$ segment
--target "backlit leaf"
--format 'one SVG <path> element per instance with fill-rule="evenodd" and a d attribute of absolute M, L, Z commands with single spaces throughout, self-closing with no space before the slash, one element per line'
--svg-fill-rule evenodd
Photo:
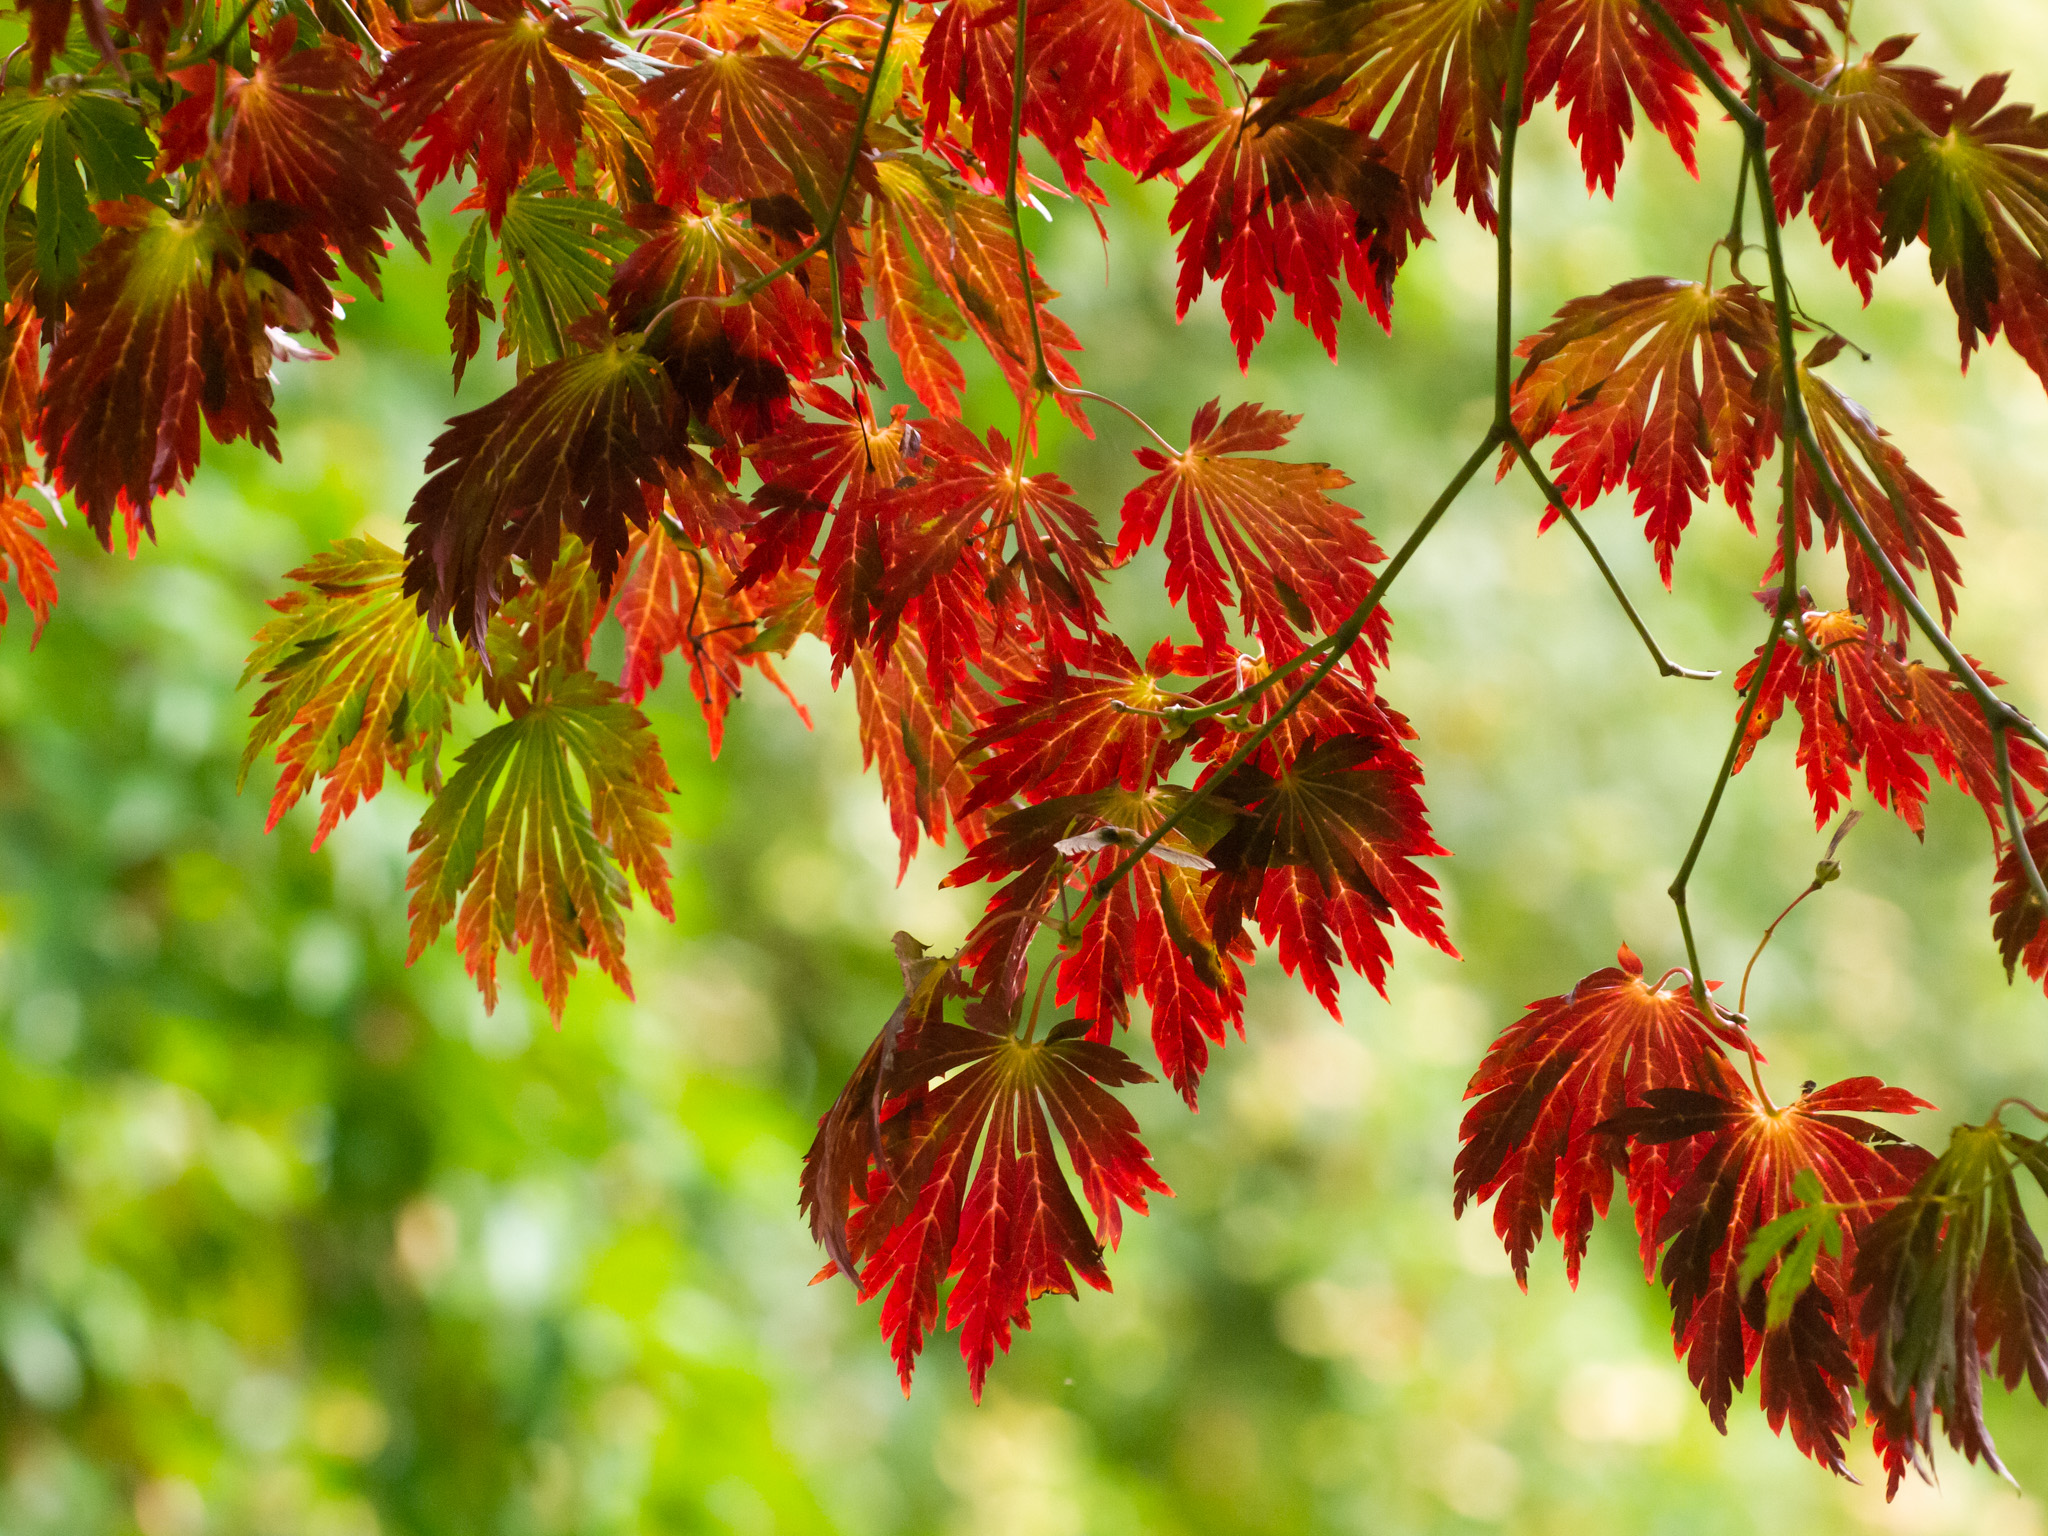
<path fill-rule="evenodd" d="M 324 778 L 321 813 L 312 844 L 316 848 L 357 803 L 378 793 L 387 767 L 401 774 L 417 761 L 423 787 L 432 794 L 441 787 L 438 757 L 450 725 L 450 712 L 467 688 L 467 660 L 462 650 L 427 624 L 402 588 L 403 557 L 373 539 L 350 539 L 287 575 L 302 588 L 270 601 L 279 616 L 259 630 L 240 685 L 260 678 L 268 686 L 252 710 L 253 723 L 241 762 L 240 777 L 275 743 L 280 772 L 267 820 L 271 829 L 319 778 Z"/>
<path fill-rule="evenodd" d="M 1653 1267 L 1674 1171 L 1684 1166 L 1684 1151 L 1644 1150 L 1632 1161 L 1620 1139 L 1596 1129 L 1653 1089 L 1680 1088 L 1732 1093 L 1738 1081 L 1723 1048 L 1743 1049 L 1743 1036 L 1735 1025 L 1701 1016 L 1688 986 L 1646 981 L 1641 961 L 1624 945 L 1617 964 L 1588 975 L 1564 995 L 1537 1001 L 1496 1040 L 1466 1088 L 1465 1098 L 1479 1101 L 1464 1115 L 1455 1170 L 1455 1208 L 1496 1197 L 1493 1225 L 1525 1287 L 1529 1259 L 1554 1204 L 1553 1229 L 1564 1249 L 1567 1272 L 1575 1284 L 1595 1219 L 1606 1212 L 1617 1172 L 1628 1175 L 1646 1272 Z"/>
<path fill-rule="evenodd" d="M 2021 1206 L 2014 1171 L 2026 1167 L 2048 1193 L 2048 1146 L 1993 1124 L 1957 1127 L 1945 1154 L 1921 1175 L 1909 1194 L 1864 1231 L 1855 1262 L 1854 1285 L 1861 1294 L 1861 1325 L 1874 1346 L 1868 1384 L 1871 1415 L 1888 1465 L 1890 1497 L 1909 1464 L 1928 1477 L 1933 1414 L 1938 1411 L 1952 1447 L 2007 1477 L 1982 1415 L 1981 1372 L 1992 1371 L 2011 1392 L 2024 1382 L 2048 1404 L 2048 1262 Z"/>
<path fill-rule="evenodd" d="M 629 904 L 628 871 L 661 914 L 672 917 L 665 855 L 667 791 L 673 788 L 650 726 L 612 687 L 585 671 L 547 672 L 530 708 L 472 743 L 412 837 L 410 959 L 416 959 L 452 917 L 466 966 L 490 1008 L 496 1006 L 498 952 L 523 947 L 551 1015 L 559 1020 L 578 958 L 592 959 L 632 996 L 623 950 L 623 911 Z"/>

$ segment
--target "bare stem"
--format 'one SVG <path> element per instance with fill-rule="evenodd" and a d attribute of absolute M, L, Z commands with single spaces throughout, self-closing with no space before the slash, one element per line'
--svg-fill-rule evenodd
<path fill-rule="evenodd" d="M 1509 442 L 1523 466 L 1534 480 L 1550 506 L 1574 532 L 1593 561 L 1613 596 L 1636 631 L 1662 676 L 1711 681 L 1719 676 L 1718 670 L 1706 671 L 1682 667 L 1669 659 L 1631 601 L 1581 520 L 1554 483 L 1538 464 L 1530 448 L 1517 429 L 1509 425 Z"/>
<path fill-rule="evenodd" d="M 1996 1103 L 1986 1121 L 1986 1126 L 1994 1124 L 2000 1119 L 2004 1110 L 2009 1107 L 2023 1109 L 2039 1120 L 2048 1123 L 2048 1111 L 2043 1110 L 2024 1097 L 2016 1096 L 2006 1096 Z"/>
<path fill-rule="evenodd" d="M 1776 929 L 1791 912 L 1808 897 L 1823 888 L 1823 883 L 1816 881 L 1811 883 L 1789 902 L 1766 928 L 1744 971 L 1738 995 L 1737 1012 L 1746 1015 L 1746 992 L 1754 966 L 1773 936 Z"/>
<path fill-rule="evenodd" d="M 1514 432 L 1511 391 L 1513 344 L 1513 197 L 1519 129 L 1523 111 L 1527 59 L 1535 0 L 1519 0 L 1510 46 L 1510 61 L 1504 93 L 1496 232 L 1497 262 L 1496 332 L 1493 434 L 1503 442 Z"/>

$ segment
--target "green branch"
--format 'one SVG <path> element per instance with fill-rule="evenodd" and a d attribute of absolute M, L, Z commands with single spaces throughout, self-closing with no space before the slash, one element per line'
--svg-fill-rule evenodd
<path fill-rule="evenodd" d="M 1561 517 L 1577 536 L 1663 676 L 1709 681 L 1719 676 L 1719 670 L 1706 671 L 1682 667 L 1669 659 L 1629 598 L 1592 537 L 1553 481 L 1538 464 L 1529 446 L 1519 431 L 1510 424 L 1507 441 L 1554 511 Z"/>

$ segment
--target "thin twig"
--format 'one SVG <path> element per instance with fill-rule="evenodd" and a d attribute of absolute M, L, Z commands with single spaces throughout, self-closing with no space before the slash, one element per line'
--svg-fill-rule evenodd
<path fill-rule="evenodd" d="M 1050 388 L 1063 397 L 1096 401 L 1119 412 L 1149 435 L 1165 453 L 1174 458 L 1182 457 L 1183 451 L 1168 440 L 1141 415 L 1118 400 L 1096 391 L 1054 382 Z"/>
<path fill-rule="evenodd" d="M 1663 676 L 1712 681 L 1720 675 L 1718 670 L 1706 671 L 1683 667 L 1669 659 L 1631 601 L 1590 534 L 1550 477 L 1543 471 L 1519 431 L 1511 426 L 1509 441 L 1521 463 L 1539 487 L 1550 507 L 1561 517 L 1577 536 Z"/>
<path fill-rule="evenodd" d="M 1523 109 L 1527 61 L 1535 0 L 1519 0 L 1510 46 L 1510 60 L 1504 96 L 1496 222 L 1497 272 L 1496 329 L 1493 433 L 1503 442 L 1514 432 L 1511 390 L 1513 347 L 1513 231 L 1516 152 Z"/>
<path fill-rule="evenodd" d="M 1985 1123 L 1987 1127 L 1997 1122 L 2007 1107 L 2016 1107 L 2024 1110 L 2043 1122 L 2048 1124 L 2048 1112 L 2041 1109 L 2024 1097 L 2010 1095 L 2003 1098 L 1995 1104 Z"/>

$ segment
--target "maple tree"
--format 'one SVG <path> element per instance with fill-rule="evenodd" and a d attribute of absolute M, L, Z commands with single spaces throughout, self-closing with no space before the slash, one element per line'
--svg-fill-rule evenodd
<path fill-rule="evenodd" d="M 2048 1150 L 2004 1124 L 2009 1098 L 1936 1157 L 1869 1119 L 1932 1107 L 1866 1076 L 1771 1100 L 1745 1007 L 1712 996 L 1685 896 L 1728 784 L 1790 705 L 1817 825 L 1865 787 L 1917 833 L 1936 777 L 1978 802 L 1991 828 L 1992 937 L 2008 969 L 2048 985 L 2048 738 L 1954 642 L 1960 518 L 1827 369 L 1845 343 L 1793 302 L 1782 245 L 1802 215 L 1864 303 L 1885 267 L 1916 242 L 1957 312 L 1962 359 L 2000 338 L 2048 381 L 2048 115 L 1903 60 L 1908 37 L 1862 49 L 1835 0 L 1287 0 L 1230 59 L 1204 33 L 1209 11 L 1133 0 L 727 0 L 711 5 L 249 0 L 237 7 L 18 0 L 28 24 L 0 101 L 0 197 L 7 199 L 0 556 L 40 631 L 58 598 L 38 497 L 135 552 L 212 437 L 278 451 L 271 369 L 336 349 L 342 266 L 373 293 L 393 236 L 428 250 L 418 199 L 453 179 L 469 219 L 445 262 L 455 382 L 494 323 L 517 380 L 432 443 L 403 552 L 352 539 L 289 574 L 243 680 L 262 684 L 243 770 L 275 753 L 272 824 L 319 784 L 316 843 L 392 776 L 413 774 L 432 800 L 412 840 L 412 953 L 448 926 L 488 1005 L 503 954 L 520 951 L 558 1020 L 579 957 L 630 989 L 622 916 L 633 886 L 668 913 L 663 749 L 636 705 L 672 668 L 686 676 L 716 754 L 730 702 L 808 633 L 847 679 L 906 866 L 923 838 L 965 846 L 949 883 L 994 887 L 950 956 L 899 937 L 905 996 L 820 1124 L 799 1197 L 829 1263 L 879 1308 L 905 1386 L 931 1332 L 956 1328 L 975 1394 L 1039 1296 L 1105 1287 L 1124 1212 L 1168 1191 L 1117 1091 L 1150 1076 L 1115 1043 L 1142 998 L 1159 1068 L 1192 1107 L 1214 1050 L 1242 1031 L 1252 931 L 1334 1016 L 1342 965 L 1385 992 L 1395 925 L 1446 951 L 1416 732 L 1382 693 L 1391 584 L 1489 460 L 1573 530 L 1665 676 L 1706 679 L 1662 651 L 1577 515 L 1625 486 L 1665 581 L 1713 491 L 1755 532 L 1766 474 L 1778 484 L 1757 655 L 1736 674 L 1736 727 L 1671 892 L 1685 960 L 1653 981 L 1633 951 L 1507 1026 L 1471 1079 L 1453 1203 L 1484 1202 L 1523 1280 L 1547 1219 L 1573 1278 L 1621 1177 L 1646 1273 L 1669 1293 L 1675 1345 L 1717 1426 L 1751 1373 L 1770 1424 L 1837 1473 L 1861 1403 L 1892 1481 L 1930 1463 L 1934 1417 L 1964 1456 L 2000 1465 L 1979 1411 L 1983 1372 L 2048 1401 L 2048 1267 L 2016 1194 L 2021 1173 L 2048 1187 Z M 1462 465 L 1391 555 L 1342 497 L 1343 474 L 1283 456 L 1296 419 L 1252 401 L 1211 401 L 1177 439 L 1081 382 L 1082 349 L 1023 240 L 1021 208 L 1045 195 L 1099 206 L 1103 170 L 1171 181 L 1182 314 L 1213 281 L 1243 366 L 1287 297 L 1333 358 L 1346 287 L 1383 327 L 1441 182 L 1499 247 L 1492 416 Z M 1736 210 L 1700 281 L 1641 274 L 1569 303 L 1530 336 L 1514 333 L 1514 177 L 1520 127 L 1551 101 L 1595 191 L 1611 195 L 1640 123 L 1691 169 L 1708 102 L 1741 139 Z M 1037 458 L 1042 412 L 1135 436 L 1137 473 L 1113 529 Z M 1155 545 L 1194 643 L 1135 645 L 1113 631 L 1101 596 L 1114 571 Z M 1016 402 L 1015 424 L 964 420 L 970 345 Z M 617 677 L 597 673 L 591 637 L 610 619 L 625 632 Z M 472 684 L 495 722 L 455 749 Z M 1815 604 L 1815 570 L 1839 569 L 1843 607 Z"/>

